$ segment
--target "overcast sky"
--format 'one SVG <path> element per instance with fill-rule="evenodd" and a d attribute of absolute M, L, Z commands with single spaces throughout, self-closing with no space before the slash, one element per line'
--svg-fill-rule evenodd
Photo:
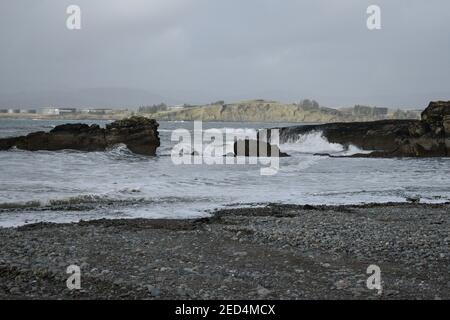
<path fill-rule="evenodd" d="M 398 107 L 424 107 L 431 99 L 450 99 L 450 1 L 442 0 L 209 0 L 1 0 L 0 5 L 0 106 L 37 102 L 41 104 L 57 101 L 68 105 L 108 103 L 101 99 L 115 91 L 122 105 L 157 101 L 203 103 L 218 100 L 232 101 L 244 99 L 263 98 L 289 102 L 307 98 L 317 99 L 322 105 L 334 107 L 359 103 L 363 104 Z M 382 30 L 369 31 L 366 26 L 366 8 L 374 3 L 381 7 Z M 71 31 L 66 28 L 66 7 L 71 4 L 80 5 L 82 30 Z M 76 100 L 76 94 L 83 95 L 83 100 Z"/>

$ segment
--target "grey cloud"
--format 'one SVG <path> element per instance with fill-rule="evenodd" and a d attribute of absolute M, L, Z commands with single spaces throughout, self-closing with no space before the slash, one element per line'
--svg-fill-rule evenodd
<path fill-rule="evenodd" d="M 157 99 L 198 103 L 222 99 L 227 101 L 251 98 L 267 98 L 293 101 L 310 96 L 328 107 L 363 103 L 375 105 L 423 107 L 430 99 L 450 99 L 450 51 L 449 30 L 450 2 L 443 0 L 426 1 L 378 0 L 306 0 L 126 0 L 40 0 L 2 1 L 0 5 L 0 34 L 1 48 L 0 71 L 0 106 L 15 104 L 32 104 L 34 96 L 39 103 L 92 104 L 110 103 L 111 97 L 102 99 L 101 95 L 119 88 L 129 88 L 128 92 L 140 92 L 138 100 L 125 93 L 119 104 L 155 103 Z M 82 10 L 82 31 L 70 31 L 65 28 L 65 9 L 70 4 L 78 4 Z M 376 3 L 382 8 L 382 31 L 368 31 L 365 25 L 367 5 Z M 99 94 L 78 99 L 73 97 L 82 92 L 92 92 L 97 87 Z"/>

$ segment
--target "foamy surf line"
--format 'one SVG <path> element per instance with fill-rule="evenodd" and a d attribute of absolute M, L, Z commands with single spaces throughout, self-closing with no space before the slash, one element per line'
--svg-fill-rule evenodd
<path fill-rule="evenodd" d="M 0 227 L 14 227 L 41 222 L 48 223 L 67 223 L 103 219 L 133 219 L 137 218 L 152 219 L 193 219 L 209 217 L 219 210 L 230 209 L 261 208 L 275 204 L 288 205 L 321 206 L 366 205 L 375 204 L 398 203 L 398 204 L 411 202 L 407 195 L 379 194 L 377 201 L 373 201 L 373 195 L 366 194 L 358 199 L 352 196 L 356 192 L 350 192 L 347 198 L 345 193 L 333 194 L 316 194 L 314 198 L 309 197 L 301 198 L 296 201 L 282 200 L 251 202 L 242 201 L 223 203 L 217 203 L 211 199 L 200 199 L 194 198 L 190 199 L 173 197 L 156 199 L 137 199 L 117 200 L 89 195 L 65 199 L 51 200 L 48 205 L 37 201 L 33 201 L 26 203 L 0 203 Z M 445 197 L 438 198 L 434 197 L 423 197 L 418 201 L 422 204 L 438 204 L 449 203 L 449 199 Z"/>
<path fill-rule="evenodd" d="M 138 196 L 131 198 L 122 198 L 105 195 L 92 195 L 82 195 L 64 198 L 41 200 L 36 200 L 12 202 L 0 202 L 0 213 L 11 211 L 16 211 L 22 209 L 35 210 L 39 211 L 48 210 L 66 210 L 68 211 L 81 209 L 86 210 L 94 210 L 100 206 L 105 207 L 124 207 L 128 206 L 160 204 L 191 203 L 213 201 L 212 199 L 203 197 L 178 197 L 174 196 L 168 197 L 163 197 L 147 198 Z M 133 194 L 134 193 L 139 193 L 139 189 L 125 189 L 120 192 Z"/>
<path fill-rule="evenodd" d="M 321 131 L 316 131 L 305 134 L 300 134 L 295 137 L 291 137 L 286 141 L 278 145 L 283 152 L 286 152 L 291 155 L 300 154 L 327 154 L 339 156 L 350 156 L 356 154 L 367 154 L 373 151 L 371 150 L 364 150 L 356 146 L 351 144 L 347 146 L 337 143 L 330 143 Z M 224 133 L 229 130 L 232 134 L 239 139 L 243 139 L 247 138 L 245 129 L 225 128 L 215 129 Z M 235 140 L 228 140 L 223 143 L 224 150 L 225 150 L 224 154 L 233 153 L 233 148 Z M 193 152 L 191 144 L 185 144 L 182 150 L 184 154 L 190 154 Z M 214 145 L 214 143 L 206 143 L 205 152 L 208 155 L 208 147 Z M 170 154 L 170 150 L 164 153 L 164 155 Z M 272 140 L 270 143 L 274 143 Z"/>

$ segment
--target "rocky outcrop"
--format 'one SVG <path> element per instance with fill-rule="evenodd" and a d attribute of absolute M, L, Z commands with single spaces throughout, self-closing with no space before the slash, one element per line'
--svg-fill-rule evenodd
<path fill-rule="evenodd" d="M 0 139 L 0 150 L 6 150 L 15 147 L 19 149 L 34 151 L 39 150 L 51 150 L 49 151 L 68 149 L 84 151 L 102 151 L 115 145 L 123 143 L 134 153 L 155 156 L 157 148 L 160 144 L 157 128 L 158 124 L 155 120 L 142 117 L 133 117 L 122 120 L 116 121 L 103 128 L 95 124 L 90 126 L 86 124 L 66 124 L 57 126 L 49 132 L 37 132 L 31 133 L 26 136 Z"/>
<path fill-rule="evenodd" d="M 323 136 L 331 143 L 338 143 L 345 146 L 353 145 L 365 150 L 374 151 L 368 154 L 359 154 L 353 156 L 378 157 L 445 157 L 450 156 L 450 101 L 445 102 L 441 101 L 437 102 L 431 102 L 427 108 L 422 112 L 421 120 L 385 120 L 369 122 L 333 123 L 319 125 L 301 126 L 281 128 L 280 135 L 281 142 L 284 142 L 304 134 L 312 132 L 322 132 Z"/>
<path fill-rule="evenodd" d="M 148 155 L 155 155 L 157 147 L 161 146 L 157 129 L 159 125 L 155 120 L 142 117 L 132 117 L 116 121 L 106 126 L 105 140 L 108 145 L 114 145 L 120 143 L 124 143 L 133 153 Z"/>
<path fill-rule="evenodd" d="M 246 139 L 244 140 L 239 140 L 235 142 L 233 147 L 235 156 L 256 157 L 288 157 L 289 155 L 283 152 L 281 152 L 277 145 L 271 145 L 270 143 L 260 140 L 252 140 Z"/>
<path fill-rule="evenodd" d="M 423 121 L 428 125 L 432 133 L 436 136 L 443 137 L 445 141 L 445 146 L 447 151 L 447 155 L 450 156 L 450 101 L 444 102 L 440 101 L 438 102 L 432 102 L 427 109 L 424 110 L 421 116 Z"/>

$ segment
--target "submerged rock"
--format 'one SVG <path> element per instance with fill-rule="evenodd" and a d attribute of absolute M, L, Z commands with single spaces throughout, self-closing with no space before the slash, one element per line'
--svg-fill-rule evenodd
<path fill-rule="evenodd" d="M 42 150 L 47 150 L 51 151 L 67 149 L 86 151 L 102 151 L 119 144 L 125 144 L 129 150 L 135 153 L 154 156 L 156 153 L 156 149 L 160 146 L 160 142 L 157 129 L 159 125 L 155 120 L 142 117 L 131 117 L 126 119 L 117 121 L 107 125 L 105 129 L 95 124 L 91 125 L 83 124 L 66 124 L 57 126 L 49 132 L 43 132 L 43 131 L 31 133 L 26 136 L 0 139 L 0 150 L 6 150 L 16 147 L 20 149 L 33 151 Z"/>
<path fill-rule="evenodd" d="M 300 135 L 315 132 L 321 132 L 323 136 L 331 143 L 338 143 L 345 146 L 353 145 L 363 150 L 369 150 L 374 152 L 366 154 L 358 154 L 352 156 L 369 157 L 445 157 L 450 156 L 450 101 L 445 102 L 440 101 L 438 102 L 431 102 L 427 108 L 423 111 L 421 120 L 386 120 L 367 122 L 337 123 L 289 127 L 281 128 L 280 133 L 280 137 L 281 141 L 287 141 Z"/>

